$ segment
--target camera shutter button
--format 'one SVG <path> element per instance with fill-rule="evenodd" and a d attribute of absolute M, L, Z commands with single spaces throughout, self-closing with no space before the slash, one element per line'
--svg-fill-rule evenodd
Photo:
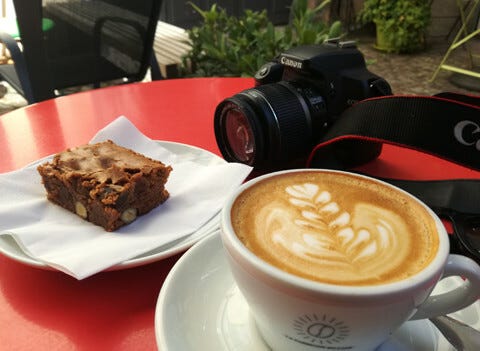
<path fill-rule="evenodd" d="M 274 62 L 270 62 L 265 64 L 255 73 L 254 77 L 258 84 L 265 84 L 278 82 L 282 79 L 283 71 L 283 65 Z"/>
<path fill-rule="evenodd" d="M 264 66 L 262 67 L 261 67 L 257 74 L 258 78 L 262 78 L 266 76 L 269 71 L 269 67 Z"/>

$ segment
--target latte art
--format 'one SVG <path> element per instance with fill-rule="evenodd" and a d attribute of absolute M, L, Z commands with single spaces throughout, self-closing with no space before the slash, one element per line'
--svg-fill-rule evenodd
<path fill-rule="evenodd" d="M 342 278 L 348 281 L 367 278 L 375 278 L 403 260 L 408 252 L 409 240 L 397 241 L 395 233 L 402 232 L 406 230 L 400 217 L 390 211 L 365 203 L 356 204 L 352 213 L 343 210 L 338 203 L 333 200 L 330 192 L 320 189 L 318 185 L 306 183 L 302 185 L 296 185 L 285 188 L 289 196 L 289 202 L 293 207 L 273 203 L 263 208 L 257 216 L 255 229 L 264 245 L 276 244 L 281 246 L 281 250 L 287 250 L 288 256 L 296 260 L 296 265 L 303 264 L 307 268 L 313 265 L 318 267 L 325 266 L 325 272 L 330 272 L 332 268 L 342 273 Z"/>
<path fill-rule="evenodd" d="M 403 194 L 396 194 L 392 201 L 392 189 L 371 184 L 366 180 L 361 182 L 356 178 L 342 179 L 345 175 L 328 174 L 322 173 L 317 179 L 305 181 L 300 176 L 271 178 L 265 184 L 261 182 L 241 195 L 234 205 L 232 212 L 234 230 L 247 247 L 260 257 L 284 270 L 310 279 L 337 284 L 361 284 L 382 283 L 401 279 L 413 274 L 427 264 L 436 250 L 433 236 L 428 234 L 434 224 L 421 220 L 427 216 L 423 208 Z"/>

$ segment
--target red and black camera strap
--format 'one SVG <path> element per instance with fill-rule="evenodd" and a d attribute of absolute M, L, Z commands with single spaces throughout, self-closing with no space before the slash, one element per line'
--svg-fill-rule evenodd
<path fill-rule="evenodd" d="M 423 152 L 475 170 L 480 171 L 480 97 L 453 93 L 443 93 L 432 97 L 418 96 L 390 96 L 373 98 L 361 101 L 344 111 L 321 139 L 310 155 L 308 162 L 308 167 L 350 170 L 374 159 L 381 154 L 382 144 L 390 144 Z M 480 214 L 480 179 L 466 179 L 418 181 L 381 178 L 411 193 L 433 208 L 445 208 L 464 213 Z"/>
<path fill-rule="evenodd" d="M 342 168 L 356 166 L 374 159 L 379 153 L 378 147 L 382 144 L 392 144 L 424 152 L 476 170 L 480 170 L 480 97 L 453 94 L 427 97 L 421 96 L 391 96 L 372 98 L 361 101 L 347 109 L 335 121 L 323 136 L 313 151 L 308 162 L 316 166 L 330 162 L 335 162 Z M 356 148 L 351 145 L 359 145 L 365 147 Z M 350 155 L 343 154 L 347 149 Z"/>

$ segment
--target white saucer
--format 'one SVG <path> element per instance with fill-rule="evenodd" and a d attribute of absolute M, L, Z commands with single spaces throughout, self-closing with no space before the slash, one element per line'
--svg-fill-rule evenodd
<path fill-rule="evenodd" d="M 210 220 L 198 230 L 190 235 L 152 250 L 139 256 L 120 263 L 107 269 L 107 271 L 125 269 L 147 264 L 164 259 L 187 249 L 200 240 L 219 229 L 219 212 Z M 157 141 L 160 145 L 173 153 L 177 155 L 178 159 L 184 161 L 193 161 L 203 165 L 218 165 L 226 162 L 224 159 L 206 150 L 189 145 L 180 143 L 163 141 Z M 0 253 L 15 260 L 31 266 L 49 270 L 54 270 L 54 268 L 27 255 L 10 235 L 0 235 Z M 42 163 L 53 156 L 49 156 L 31 163 L 29 166 Z M 146 213 L 145 217 L 150 215 Z"/>
<path fill-rule="evenodd" d="M 271 350 L 261 339 L 252 321 L 245 301 L 233 280 L 223 253 L 219 232 L 207 237 L 192 247 L 186 254 L 182 256 L 170 272 L 163 285 L 156 305 L 155 326 L 157 345 L 161 351 L 195 351 L 199 350 L 220 351 L 266 351 Z M 376 351 L 454 351 L 454 349 L 428 320 L 407 322 L 385 343 Z M 480 303 L 477 302 L 467 308 L 451 315 L 480 330 Z M 459 284 L 459 278 L 447 278 L 438 285 L 434 293 L 446 291 Z"/>

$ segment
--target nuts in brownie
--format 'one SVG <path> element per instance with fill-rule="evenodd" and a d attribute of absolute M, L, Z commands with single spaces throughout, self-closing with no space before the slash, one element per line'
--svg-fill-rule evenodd
<path fill-rule="evenodd" d="M 169 193 L 164 187 L 172 168 L 127 148 L 122 147 L 109 140 L 108 141 L 71 148 L 55 155 L 52 161 L 37 166 L 49 200 L 108 231 L 113 231 L 122 226 L 136 220 L 138 216 L 143 215 L 167 200 Z"/>

